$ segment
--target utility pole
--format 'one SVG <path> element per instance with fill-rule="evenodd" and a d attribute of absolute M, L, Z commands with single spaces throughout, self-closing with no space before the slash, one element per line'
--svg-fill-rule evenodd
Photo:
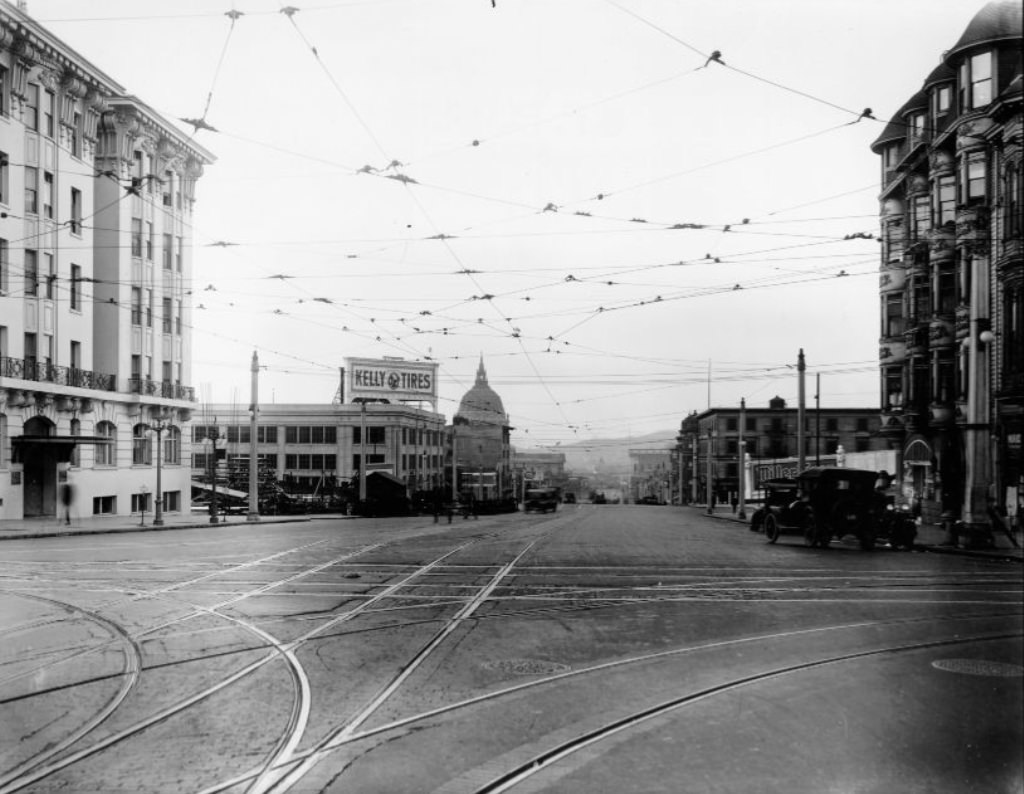
<path fill-rule="evenodd" d="M 361 503 L 365 503 L 367 496 L 366 469 L 366 405 L 365 400 L 361 402 L 360 447 L 359 488 L 359 499 Z"/>
<path fill-rule="evenodd" d="M 800 348 L 798 358 L 798 386 L 797 443 L 798 473 L 803 471 L 806 467 L 805 430 L 805 372 L 806 368 L 803 348 Z"/>
<path fill-rule="evenodd" d="M 247 515 L 247 522 L 258 522 L 260 518 L 258 510 L 258 484 L 257 421 L 259 409 L 258 394 L 258 378 L 259 366 L 257 352 L 253 352 L 251 367 L 250 441 L 249 460 L 249 509 Z"/>
<path fill-rule="evenodd" d="M 693 458 L 691 473 L 691 503 L 696 504 L 698 500 L 698 431 L 695 430 L 691 439 L 692 443 L 692 460 Z"/>
<path fill-rule="evenodd" d="M 709 515 L 713 513 L 713 460 L 712 449 L 714 434 L 713 428 L 709 425 L 707 433 L 707 452 L 706 499 L 706 511 Z"/>
<path fill-rule="evenodd" d="M 815 461 L 816 465 L 820 466 L 820 373 L 816 373 L 816 392 L 815 396 L 816 406 L 816 423 L 815 446 Z"/>
<path fill-rule="evenodd" d="M 453 419 L 452 430 L 452 478 L 451 497 L 453 502 L 457 501 L 458 497 L 457 468 L 457 442 L 456 425 Z"/>
<path fill-rule="evenodd" d="M 737 515 L 740 520 L 745 520 L 746 516 L 745 511 L 745 468 L 746 458 L 744 433 L 746 417 L 745 416 L 745 398 L 741 398 L 739 421 L 739 430 L 738 451 L 739 455 L 738 472 L 738 511 Z"/>

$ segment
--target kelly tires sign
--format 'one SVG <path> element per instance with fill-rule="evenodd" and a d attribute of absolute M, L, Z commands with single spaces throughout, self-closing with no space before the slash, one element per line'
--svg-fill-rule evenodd
<path fill-rule="evenodd" d="M 437 403 L 437 364 L 405 361 L 400 359 L 375 359 L 347 358 L 345 362 L 347 400 L 364 399 L 384 399 L 394 402 L 425 401 Z"/>

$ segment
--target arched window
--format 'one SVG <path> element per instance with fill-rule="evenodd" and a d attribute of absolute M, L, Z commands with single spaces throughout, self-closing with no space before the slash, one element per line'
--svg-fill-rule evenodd
<path fill-rule="evenodd" d="M 96 443 L 95 448 L 94 466 L 111 466 L 116 465 L 116 426 L 112 423 L 108 421 L 102 421 L 97 424 L 95 429 L 96 435 L 104 438 L 109 439 L 109 443 Z"/>
<path fill-rule="evenodd" d="M 72 450 L 70 460 L 70 465 L 74 467 L 80 467 L 81 463 L 80 449 L 82 448 L 77 443 Z M 74 417 L 70 422 L 70 436 L 81 436 L 81 421 Z"/>
<path fill-rule="evenodd" d="M 169 464 L 180 464 L 181 444 L 181 433 L 178 427 L 171 426 L 165 431 L 163 457 L 163 462 Z"/>
<path fill-rule="evenodd" d="M 149 428 L 147 424 L 140 423 L 133 426 L 132 443 L 132 461 L 133 465 L 152 465 L 152 448 L 148 432 Z"/>

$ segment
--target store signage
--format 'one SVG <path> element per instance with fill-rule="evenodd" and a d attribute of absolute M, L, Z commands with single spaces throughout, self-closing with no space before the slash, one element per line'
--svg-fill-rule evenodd
<path fill-rule="evenodd" d="M 363 399 L 386 399 L 390 401 L 437 401 L 437 364 L 405 361 L 401 359 L 376 359 L 346 358 L 345 365 L 347 388 L 346 400 Z"/>

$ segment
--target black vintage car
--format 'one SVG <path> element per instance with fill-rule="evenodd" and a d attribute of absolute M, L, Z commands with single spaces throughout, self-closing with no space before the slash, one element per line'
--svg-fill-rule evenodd
<path fill-rule="evenodd" d="M 869 550 L 874 548 L 878 540 L 887 541 L 892 548 L 911 549 L 916 535 L 916 527 L 912 519 L 893 508 L 892 499 L 875 487 L 880 474 L 866 469 L 823 468 L 808 468 L 796 478 L 796 497 L 788 504 L 766 506 L 763 518 L 764 532 L 769 543 L 774 543 L 784 534 L 802 534 L 806 545 L 827 548 L 832 539 L 851 535 L 856 537 L 862 549 Z"/>
<path fill-rule="evenodd" d="M 751 531 L 764 531 L 764 519 L 767 513 L 773 508 L 784 508 L 796 500 L 798 495 L 797 480 L 790 478 L 779 478 L 762 482 L 759 488 L 765 492 L 764 503 L 752 513 L 749 527 Z"/>

